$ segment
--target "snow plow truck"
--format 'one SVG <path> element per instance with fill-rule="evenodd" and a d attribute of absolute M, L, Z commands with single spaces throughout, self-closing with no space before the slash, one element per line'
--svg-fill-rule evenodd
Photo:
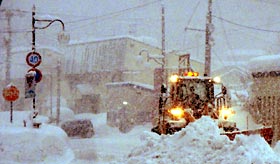
<path fill-rule="evenodd" d="M 173 134 L 185 127 L 191 122 L 193 122 L 204 115 L 209 116 L 215 120 L 221 129 L 221 135 L 227 135 L 232 141 L 236 135 L 241 134 L 248 135 L 257 133 L 264 137 L 266 141 L 270 144 L 273 136 L 272 128 L 268 128 L 249 130 L 241 130 L 236 127 L 236 122 L 228 121 L 230 116 L 236 112 L 231 107 L 229 90 L 220 82 L 220 79 L 206 76 L 199 76 L 198 72 L 193 71 L 190 66 L 189 61 L 189 55 L 187 58 L 187 68 L 181 69 L 179 64 L 179 70 L 177 74 L 172 74 L 169 78 L 169 87 L 161 86 L 161 92 L 159 100 L 158 113 L 155 126 L 150 131 L 160 134 Z"/>
<path fill-rule="evenodd" d="M 214 119 L 217 119 L 222 116 L 224 119 L 218 123 L 226 131 L 233 131 L 237 129 L 235 123 L 233 122 L 226 121 L 229 116 L 233 112 L 230 108 L 230 103 L 229 98 L 226 87 L 221 83 L 216 82 L 210 77 L 204 77 L 198 76 L 198 72 L 189 71 L 180 76 L 177 74 L 172 75 L 169 80 L 170 82 L 170 88 L 168 89 L 162 86 L 161 91 L 164 96 L 160 97 L 159 106 L 159 115 L 156 126 L 152 128 L 152 131 L 161 134 L 172 134 L 175 132 L 180 130 L 203 115 L 207 115 Z M 219 89 L 219 93 L 215 94 Z"/>

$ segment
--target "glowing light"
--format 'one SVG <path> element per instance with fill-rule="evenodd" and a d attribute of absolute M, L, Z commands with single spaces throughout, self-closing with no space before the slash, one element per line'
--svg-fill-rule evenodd
<path fill-rule="evenodd" d="M 217 78 L 216 76 L 213 80 L 217 83 L 220 83 L 221 82 L 221 78 L 217 76 Z"/>
<path fill-rule="evenodd" d="M 197 72 L 185 72 L 184 75 L 187 76 L 192 76 L 196 77 L 200 74 Z"/>
<path fill-rule="evenodd" d="M 180 107 L 175 107 L 177 108 L 173 108 L 169 110 L 172 115 L 177 118 L 182 118 L 184 114 L 184 110 Z"/>
<path fill-rule="evenodd" d="M 123 101 L 123 105 L 127 105 L 129 103 L 127 101 Z"/>
<path fill-rule="evenodd" d="M 234 114 L 233 110 L 229 108 L 222 108 L 220 111 L 220 116 L 225 120 L 227 120 L 230 116 Z"/>
<path fill-rule="evenodd" d="M 193 72 L 189 72 L 188 71 L 187 76 L 193 76 Z"/>
<path fill-rule="evenodd" d="M 179 75 L 172 75 L 170 78 L 170 82 L 174 83 L 177 82 L 179 77 L 177 76 Z"/>

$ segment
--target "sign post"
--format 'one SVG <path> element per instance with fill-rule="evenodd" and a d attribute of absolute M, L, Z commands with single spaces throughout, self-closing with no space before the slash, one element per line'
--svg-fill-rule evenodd
<path fill-rule="evenodd" d="M 36 53 L 34 48 L 33 51 L 28 53 L 26 57 L 26 62 L 29 66 L 33 67 L 32 68 L 28 70 L 26 75 L 25 76 L 25 98 L 33 98 L 33 114 L 32 118 L 33 126 L 35 127 L 39 127 L 40 124 L 34 123 L 33 121 L 36 117 L 38 114 L 38 113 L 35 109 L 35 100 L 36 94 L 35 92 L 36 84 L 40 82 L 42 78 L 42 74 L 40 70 L 36 68 L 36 67 L 40 65 L 42 60 L 41 56 L 37 51 Z"/>
<path fill-rule="evenodd" d="M 11 105 L 10 108 L 11 106 L 10 115 L 10 121 L 12 124 L 13 120 L 13 101 L 17 100 L 19 97 L 19 91 L 16 86 L 15 86 L 11 84 L 9 84 L 5 89 L 4 87 L 2 94 L 4 98 L 6 101 L 10 101 Z"/>

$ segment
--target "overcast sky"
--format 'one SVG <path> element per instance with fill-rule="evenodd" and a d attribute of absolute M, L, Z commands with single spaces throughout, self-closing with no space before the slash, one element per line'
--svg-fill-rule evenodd
<path fill-rule="evenodd" d="M 23 0 L 19 1 L 15 0 L 4 0 L 1 5 L 1 9 L 19 9 L 19 11 L 13 10 L 15 14 L 12 18 L 13 43 L 13 47 L 22 46 L 31 46 L 31 11 L 34 3 L 36 6 L 36 15 L 46 17 L 48 14 L 51 18 L 58 17 L 65 23 L 66 30 L 71 33 L 71 39 L 80 40 L 86 37 L 96 37 L 96 38 L 120 35 L 147 36 L 157 39 L 160 47 L 161 45 L 161 4 L 165 5 L 166 45 L 166 50 L 182 50 L 191 53 L 192 56 L 198 57 L 204 60 L 205 44 L 205 33 L 199 30 L 204 30 L 205 26 L 207 9 L 207 0 L 131 0 L 85 0 L 81 1 L 73 0 Z M 230 59 L 237 60 L 240 59 L 231 54 L 237 49 L 253 50 L 260 49 L 266 51 L 270 54 L 278 53 L 280 49 L 278 32 L 280 28 L 279 13 L 280 2 L 276 0 L 213 0 L 213 17 L 214 31 L 213 35 L 214 43 L 212 50 L 213 61 L 221 65 Z M 55 23 L 46 30 L 36 30 L 36 44 L 43 44 L 50 45 L 56 43 L 56 33 L 60 31 L 59 23 Z M 2 24 L 0 24 L 1 48 L 3 47 L 3 37 L 7 36 L 6 29 L 7 19 L 2 11 L 0 16 Z M 185 27 L 193 28 L 197 30 L 189 30 L 185 31 Z"/>

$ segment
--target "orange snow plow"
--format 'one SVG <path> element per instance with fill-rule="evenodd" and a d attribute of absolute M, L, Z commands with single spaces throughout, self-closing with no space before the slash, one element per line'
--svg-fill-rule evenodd
<path fill-rule="evenodd" d="M 246 135 L 259 134 L 267 141 L 267 143 L 271 145 L 273 136 L 273 132 L 272 127 L 263 127 L 263 128 L 252 130 L 235 131 L 231 132 L 225 132 L 221 133 L 221 135 L 225 135 L 229 137 L 230 140 L 234 140 L 235 136 L 241 134 Z"/>

